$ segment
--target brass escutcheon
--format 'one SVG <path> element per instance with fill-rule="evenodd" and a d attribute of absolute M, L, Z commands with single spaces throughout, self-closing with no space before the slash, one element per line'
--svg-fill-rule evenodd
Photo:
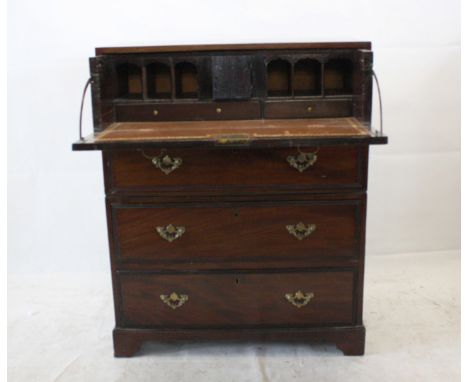
<path fill-rule="evenodd" d="M 166 155 L 166 150 L 162 150 L 159 156 L 152 157 L 144 153 L 144 151 L 140 150 L 143 156 L 147 159 L 151 160 L 152 164 L 157 168 L 161 170 L 164 174 L 168 175 L 182 165 L 182 159 L 178 157 L 173 158 L 167 154 Z"/>
<path fill-rule="evenodd" d="M 302 222 L 300 222 L 294 225 L 286 225 L 286 228 L 288 232 L 299 240 L 301 240 L 307 237 L 313 232 L 314 232 L 316 228 L 316 224 L 307 224 L 307 225 Z"/>
<path fill-rule="evenodd" d="M 182 158 L 172 158 L 168 155 L 167 154 L 162 157 L 154 157 L 152 160 L 153 165 L 158 168 L 167 175 L 181 166 L 182 162 Z"/>
<path fill-rule="evenodd" d="M 177 239 L 181 237 L 184 233 L 185 231 L 185 227 L 181 226 L 177 226 L 177 227 L 171 224 L 170 224 L 166 226 L 158 226 L 155 228 L 156 230 L 162 238 L 170 242 L 172 242 Z"/>
<path fill-rule="evenodd" d="M 176 309 L 182 306 L 188 299 L 188 295 L 182 294 L 178 294 L 175 292 L 173 292 L 168 295 L 161 294 L 160 297 L 163 302 L 171 308 L 175 310 Z"/>
<path fill-rule="evenodd" d="M 312 153 L 305 153 L 298 149 L 298 155 L 289 155 L 286 159 L 290 166 L 296 169 L 301 173 L 310 167 L 314 165 L 318 158 L 317 154 L 318 150 Z"/>
<path fill-rule="evenodd" d="M 314 296 L 313 292 L 304 293 L 300 290 L 293 293 L 289 293 L 285 294 L 285 298 L 293 305 L 298 308 L 305 307 L 303 306 L 307 305 Z"/>

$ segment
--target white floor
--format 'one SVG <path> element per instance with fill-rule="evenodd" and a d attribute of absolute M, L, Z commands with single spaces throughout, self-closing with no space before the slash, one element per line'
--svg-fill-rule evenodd
<path fill-rule="evenodd" d="M 369 256 L 367 261 L 364 312 L 364 319 L 367 330 L 366 355 L 362 357 L 345 357 L 332 346 L 319 345 L 241 344 L 146 344 L 137 357 L 126 359 L 113 359 L 111 332 L 114 325 L 111 288 L 108 274 L 64 274 L 44 276 L 8 275 L 8 378 L 10 382 L 57 381 L 102 382 L 107 381 L 196 382 L 221 381 L 225 382 L 260 381 L 356 381 L 441 382 L 458 381 L 460 377 L 460 255 L 458 251 L 447 252 L 378 256 Z"/>

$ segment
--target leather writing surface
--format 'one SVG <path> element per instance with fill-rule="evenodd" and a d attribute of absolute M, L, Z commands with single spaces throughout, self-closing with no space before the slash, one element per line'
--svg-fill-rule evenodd
<path fill-rule="evenodd" d="M 143 141 L 148 140 L 157 141 L 196 140 L 215 140 L 225 137 L 243 137 L 253 140 L 263 138 L 288 139 L 292 137 L 307 137 L 311 138 L 323 136 L 328 137 L 365 137 L 370 135 L 369 130 L 354 118 L 327 118 L 323 119 L 304 119 L 250 120 L 228 121 L 188 121 L 166 122 L 133 122 L 115 123 L 95 138 L 96 142 L 127 141 Z"/>

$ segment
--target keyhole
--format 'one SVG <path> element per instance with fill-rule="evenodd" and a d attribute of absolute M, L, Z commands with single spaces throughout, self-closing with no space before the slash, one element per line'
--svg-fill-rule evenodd
<path fill-rule="evenodd" d="M 237 277 L 235 280 L 236 285 L 237 284 L 239 284 L 239 280 Z"/>
<path fill-rule="evenodd" d="M 239 216 L 239 212 L 234 212 L 234 216 L 237 217 Z"/>

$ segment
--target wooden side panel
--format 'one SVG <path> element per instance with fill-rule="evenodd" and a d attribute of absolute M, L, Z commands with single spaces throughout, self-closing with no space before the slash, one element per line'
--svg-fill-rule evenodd
<path fill-rule="evenodd" d="M 353 115 L 365 125 L 369 127 L 371 123 L 372 107 L 372 90 L 373 80 L 372 76 L 373 64 L 373 52 L 368 50 L 360 50 L 356 52 L 356 58 L 354 66 L 355 75 L 354 78 L 354 86 L 356 98 L 354 104 Z"/>
<path fill-rule="evenodd" d="M 91 91 L 93 115 L 94 132 L 100 132 L 107 128 L 114 120 L 113 107 L 112 103 L 110 101 L 110 96 L 113 91 L 114 85 L 111 80 L 112 74 L 112 69 L 107 61 L 96 58 L 90 58 L 90 72 L 92 80 L 91 87 Z"/>

